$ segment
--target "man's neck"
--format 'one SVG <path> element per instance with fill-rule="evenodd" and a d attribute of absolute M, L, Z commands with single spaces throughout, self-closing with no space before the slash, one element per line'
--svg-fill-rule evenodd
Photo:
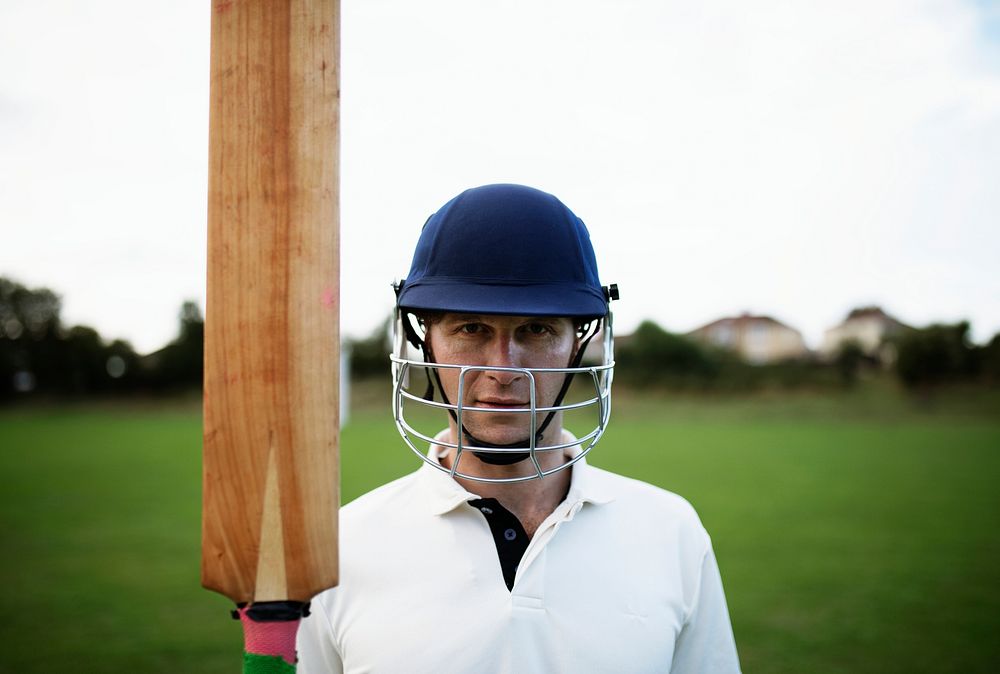
<path fill-rule="evenodd" d="M 482 482 L 458 477 L 454 478 L 463 488 L 484 498 L 494 498 L 517 517 L 528 535 L 532 536 L 539 526 L 565 498 L 570 486 L 572 468 L 557 471 L 541 479 L 532 479 L 519 482 L 505 483 Z M 529 459 L 510 465 L 494 465 L 481 461 L 471 452 L 467 451 L 462 454 L 459 469 L 464 474 L 487 478 L 506 478 L 529 474 L 535 468 Z M 543 471 L 555 467 L 565 460 L 563 451 L 538 452 L 538 459 Z M 563 437 L 562 429 L 553 423 L 542 439 L 542 445 L 554 444 Z M 454 451 L 440 457 L 441 464 L 451 469 Z M 455 428 L 451 427 L 450 441 L 455 442 Z"/>

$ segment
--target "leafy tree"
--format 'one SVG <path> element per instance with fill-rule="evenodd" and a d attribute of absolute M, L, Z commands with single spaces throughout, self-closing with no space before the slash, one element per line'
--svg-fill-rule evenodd
<path fill-rule="evenodd" d="M 719 362 L 698 344 L 682 336 L 664 330 L 653 321 L 644 321 L 616 353 L 616 368 L 624 381 L 639 386 L 703 384 L 715 378 L 719 371 Z"/>
<path fill-rule="evenodd" d="M 84 393 L 104 390 L 111 381 L 106 369 L 106 348 L 98 332 L 90 327 L 82 326 L 75 326 L 65 333 L 59 361 L 66 376 L 60 388 L 75 393 Z"/>
<path fill-rule="evenodd" d="M 49 335 L 57 335 L 60 326 L 59 319 L 61 300 L 58 295 L 46 288 L 30 289 L 8 278 L 0 277 L 0 337 L 15 340 L 24 337 L 39 340 Z"/>
<path fill-rule="evenodd" d="M 992 338 L 990 342 L 979 350 L 979 363 L 983 377 L 989 383 L 996 384 L 1000 384 L 1000 332 Z"/>
<path fill-rule="evenodd" d="M 51 290 L 44 288 L 31 289 L 9 278 L 0 277 L 0 397 L 8 397 L 16 393 L 39 389 L 60 390 L 67 388 L 62 367 L 61 341 L 59 314 L 61 307 L 60 298 Z"/>
<path fill-rule="evenodd" d="M 111 389 L 119 392 L 137 389 L 143 382 L 143 375 L 140 358 L 129 342 L 122 340 L 114 340 L 105 351 L 105 369 L 111 380 Z"/>
<path fill-rule="evenodd" d="M 850 387 L 854 386 L 857 382 L 860 369 L 865 359 L 865 353 L 861 345 L 856 340 L 849 340 L 841 344 L 833 363 L 844 385 Z"/>
<path fill-rule="evenodd" d="M 357 340 L 347 340 L 347 346 L 350 350 L 351 358 L 351 376 L 356 379 L 385 377 L 389 371 L 390 363 L 388 354 L 391 350 L 390 327 L 391 317 L 386 320 L 366 338 Z"/>
<path fill-rule="evenodd" d="M 200 309 L 194 301 L 185 301 L 179 313 L 179 327 L 178 336 L 164 348 L 147 358 L 148 381 L 154 389 L 163 390 L 188 389 L 201 387 L 203 382 L 204 360 L 204 320 Z"/>
<path fill-rule="evenodd" d="M 977 355 L 968 338 L 969 323 L 965 321 L 955 324 L 935 324 L 923 329 L 907 332 L 898 338 L 896 370 L 905 385 L 912 388 L 922 387 L 971 378 L 977 373 Z"/>

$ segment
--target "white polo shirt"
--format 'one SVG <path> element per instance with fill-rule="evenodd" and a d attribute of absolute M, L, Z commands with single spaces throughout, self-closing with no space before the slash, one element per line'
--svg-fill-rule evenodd
<path fill-rule="evenodd" d="M 303 621 L 298 634 L 299 674 L 335 672 L 388 674 L 541 673 L 739 672 L 739 663 L 719 573 L 709 537 L 691 506 L 679 495 L 590 466 L 581 460 L 573 466 L 568 496 L 537 529 L 518 567 L 512 591 L 503 579 L 494 538 L 485 517 L 467 502 L 479 498 L 430 465 L 360 497 L 341 510 L 341 585 L 314 598 L 311 616 Z"/>

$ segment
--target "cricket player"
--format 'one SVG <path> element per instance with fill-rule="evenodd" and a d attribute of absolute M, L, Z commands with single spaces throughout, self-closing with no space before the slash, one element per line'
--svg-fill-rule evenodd
<path fill-rule="evenodd" d="M 348 504 L 341 512 L 341 585 L 316 597 L 298 632 L 299 673 L 448 673 L 739 672 L 739 664 L 721 581 L 709 537 L 691 506 L 676 494 L 587 465 L 585 457 L 608 427 L 613 366 L 612 303 L 618 288 L 600 284 L 594 252 L 584 223 L 554 196 L 519 185 L 491 185 L 467 190 L 446 204 L 424 224 L 407 278 L 397 284 L 393 410 L 401 438 L 424 461 L 419 469 Z M 565 417 L 585 411 L 592 427 L 573 434 L 563 427 Z M 584 350 L 595 337 L 603 347 L 601 364 L 584 364 Z M 439 433 L 420 430 L 429 409 L 439 420 Z M 570 392 L 583 390 L 582 400 L 570 402 Z"/>

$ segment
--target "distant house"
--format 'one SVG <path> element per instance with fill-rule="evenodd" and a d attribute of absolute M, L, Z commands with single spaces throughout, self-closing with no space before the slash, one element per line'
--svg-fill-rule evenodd
<path fill-rule="evenodd" d="M 880 359 L 883 363 L 892 363 L 895 358 L 894 348 L 885 340 L 911 328 L 883 311 L 880 307 L 870 306 L 853 309 L 843 322 L 825 331 L 824 338 L 819 351 L 821 356 L 827 359 L 833 359 L 845 343 L 852 341 L 857 343 L 867 356 Z"/>
<path fill-rule="evenodd" d="M 768 316 L 756 316 L 745 313 L 737 317 L 722 318 L 701 327 L 686 335 L 702 343 L 735 351 L 752 364 L 762 364 L 805 357 L 809 352 L 800 332 Z"/>

